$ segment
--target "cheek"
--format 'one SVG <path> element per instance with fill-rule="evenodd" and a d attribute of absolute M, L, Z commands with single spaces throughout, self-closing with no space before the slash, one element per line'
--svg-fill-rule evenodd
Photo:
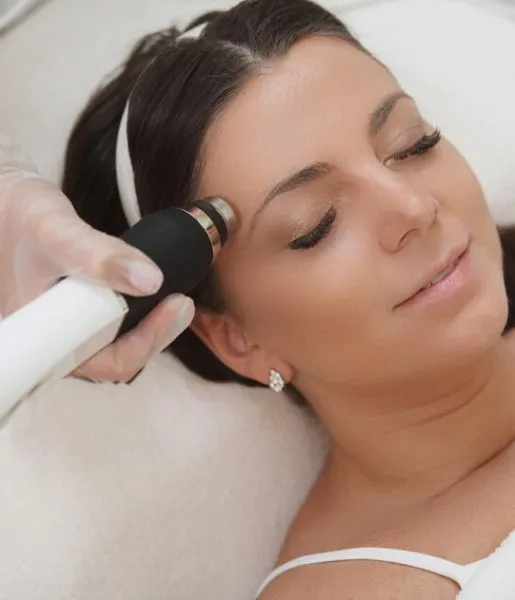
<path fill-rule="evenodd" d="M 229 296 L 243 323 L 246 333 L 254 341 L 293 366 L 300 372 L 321 375 L 332 379 L 341 374 L 341 365 L 350 363 L 357 346 L 370 345 L 370 330 L 375 336 L 380 328 L 379 318 L 383 313 L 379 306 L 378 282 L 373 270 L 374 262 L 363 246 L 363 235 L 355 238 L 327 240 L 311 251 L 292 251 L 279 258 L 275 256 L 266 262 L 247 263 L 244 269 L 232 268 L 230 276 L 225 279 Z"/>
<path fill-rule="evenodd" d="M 496 229 L 481 186 L 475 174 L 461 154 L 451 145 L 447 143 L 446 147 L 433 181 L 428 181 L 428 185 L 440 202 L 442 206 L 450 214 L 458 218 L 470 227 L 472 235 L 477 230 L 488 232 Z"/>
<path fill-rule="evenodd" d="M 444 175 L 435 194 L 441 201 L 443 207 L 447 210 L 449 214 L 458 219 L 467 227 L 473 239 L 490 258 L 495 266 L 500 266 L 502 262 L 501 248 L 497 229 L 480 183 L 469 165 L 456 149 L 449 146 L 449 157 L 446 163 Z"/>

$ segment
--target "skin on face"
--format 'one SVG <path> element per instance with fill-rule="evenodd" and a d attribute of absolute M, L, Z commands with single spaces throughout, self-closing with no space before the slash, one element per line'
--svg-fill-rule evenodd
<path fill-rule="evenodd" d="M 297 43 L 286 56 L 261 68 L 223 110 L 209 130 L 204 146 L 200 193 L 226 197 L 239 215 L 239 229 L 217 260 L 217 273 L 231 313 L 222 317 L 199 313 L 195 329 L 225 363 L 241 374 L 267 383 L 269 368 L 276 368 L 309 397 L 330 391 L 368 394 L 385 386 L 393 389 L 437 377 L 444 370 L 472 360 L 498 341 L 507 316 L 500 245 L 497 232 L 478 181 L 462 156 L 445 138 L 427 152 L 402 159 L 402 154 L 435 128 L 423 120 L 413 100 L 405 96 L 392 74 L 374 59 L 337 38 L 319 36 Z M 413 293 L 421 278 L 463 240 L 470 240 L 467 275 L 464 286 L 452 296 L 428 306 L 397 307 Z M 311 165 L 319 165 L 303 178 L 309 181 L 262 203 L 281 180 Z M 291 249 L 291 242 L 309 233 L 325 220 L 327 234 L 312 248 Z M 375 112 L 375 133 L 370 121 Z"/>

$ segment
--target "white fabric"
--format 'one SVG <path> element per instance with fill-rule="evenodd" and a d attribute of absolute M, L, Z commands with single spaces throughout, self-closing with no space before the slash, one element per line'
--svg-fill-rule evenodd
<path fill-rule="evenodd" d="M 449 579 L 457 583 L 460 589 L 464 589 L 467 584 L 478 570 L 483 560 L 463 565 L 435 556 L 427 554 L 390 548 L 382 548 L 364 547 L 362 548 L 353 548 L 337 551 L 327 552 L 303 556 L 285 563 L 273 571 L 265 580 L 258 591 L 256 598 L 274 581 L 286 572 L 305 566 L 363 560 L 391 563 L 408 566 L 433 573 Z"/>
<path fill-rule="evenodd" d="M 40 0 L 0 0 L 0 32 L 8 28 L 13 26 L 21 20 Z"/>
<path fill-rule="evenodd" d="M 248 600 L 270 568 L 290 518 L 318 468 L 325 442 L 317 427 L 298 410 L 269 390 L 242 390 L 230 385 L 211 386 L 190 374 L 168 356 L 162 354 L 131 387 L 111 385 L 101 386 L 67 379 L 22 406 L 0 435 L 0 600 L 194 600 L 206 598 Z"/>
<path fill-rule="evenodd" d="M 288 562 L 273 571 L 266 579 L 259 589 L 256 598 L 265 590 L 267 586 L 284 573 L 303 566 L 341 562 L 352 560 L 371 560 L 404 565 L 431 572 L 455 581 L 461 589 L 457 596 L 457 600 L 513 600 L 515 585 L 515 572 L 512 567 L 515 557 L 515 530 L 499 545 L 494 552 L 484 559 L 463 565 L 427 554 L 387 548 L 358 548 L 308 555 Z"/>
<path fill-rule="evenodd" d="M 0 600 L 196 600 L 203 598 L 250 600 L 271 567 L 289 521 L 314 478 L 325 450 L 325 441 L 310 419 L 270 392 L 208 385 L 185 373 L 171 358 L 163 356 L 130 388 L 123 386 L 97 387 L 69 379 L 25 407 L 0 435 Z M 514 220 L 515 211 L 511 198 L 515 187 L 514 157 L 515 137 L 514 24 L 458 0 L 384 0 L 372 5 L 365 0 L 347 19 L 361 39 L 391 67 L 429 115 L 463 151 L 480 176 L 499 220 Z M 233 0 L 54 0 L 44 4 L 0 42 L 0 131 L 23 143 L 43 173 L 56 178 L 69 129 L 88 96 L 104 75 L 122 60 L 135 40 L 152 30 L 165 27 L 177 14 L 180 25 L 204 10 L 230 5 Z M 487 593 L 475 598 L 493 598 Z"/>
<path fill-rule="evenodd" d="M 515 587 L 515 569 L 513 568 L 515 557 L 515 531 L 506 539 L 494 553 L 484 561 L 481 566 L 471 578 L 466 587 L 462 592 L 458 594 L 457 600 L 513 600 Z"/>

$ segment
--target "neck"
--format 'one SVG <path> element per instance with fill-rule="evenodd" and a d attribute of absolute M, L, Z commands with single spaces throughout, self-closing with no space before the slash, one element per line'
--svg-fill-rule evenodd
<path fill-rule="evenodd" d="M 472 363 L 438 377 L 436 382 L 419 382 L 408 387 L 362 393 L 337 390 L 324 390 L 324 394 L 309 396 L 314 399 L 313 405 L 334 441 L 329 467 L 332 475 L 348 486 L 407 493 L 411 491 L 425 497 L 443 492 L 486 463 L 510 444 L 515 437 L 515 404 L 513 393 L 515 355 L 508 339 L 503 339 L 490 352 Z"/>

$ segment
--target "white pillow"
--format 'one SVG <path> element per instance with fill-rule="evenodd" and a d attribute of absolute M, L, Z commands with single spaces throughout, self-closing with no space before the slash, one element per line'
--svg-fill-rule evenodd
<path fill-rule="evenodd" d="M 317 472 L 326 447 L 325 438 L 308 416 L 269 392 L 208 384 L 189 374 L 169 356 L 162 356 L 131 386 L 96 386 L 73 380 L 62 381 L 23 407 L 0 436 L 0 600 L 195 600 L 203 599 L 248 600 L 273 562 L 286 527 Z M 367 46 L 392 67 L 409 92 L 416 96 L 428 115 L 456 142 L 476 169 L 491 198 L 496 215 L 506 220 L 515 215 L 509 201 L 515 182 L 513 147 L 515 140 L 515 84 L 510 79 L 515 48 L 515 25 L 457 0 L 394 0 L 386 2 L 360 0 L 360 6 L 344 17 Z M 182 22 L 206 9 L 232 4 L 232 0 L 176 0 L 55 0 L 44 5 L 5 39 L 0 47 L 0 131 L 22 140 L 44 172 L 56 178 L 67 133 L 86 97 L 104 75 L 121 60 L 138 36 L 166 25 L 176 16 Z M 323 2 L 338 9 L 345 2 Z"/>

